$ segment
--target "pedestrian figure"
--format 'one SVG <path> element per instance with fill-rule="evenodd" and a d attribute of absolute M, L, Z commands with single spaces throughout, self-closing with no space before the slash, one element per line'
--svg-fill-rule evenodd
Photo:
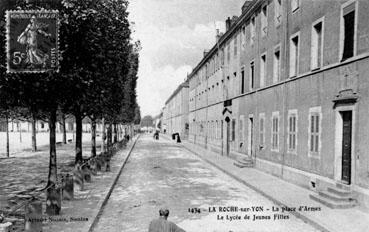
<path fill-rule="evenodd" d="M 172 222 L 167 220 L 167 219 L 169 215 L 169 210 L 167 209 L 160 209 L 159 212 L 160 217 L 151 221 L 149 227 L 149 232 L 184 232 L 186 231 L 182 229 Z"/>
<path fill-rule="evenodd" d="M 159 138 L 159 132 L 157 129 L 154 134 L 154 139 L 158 140 Z"/>

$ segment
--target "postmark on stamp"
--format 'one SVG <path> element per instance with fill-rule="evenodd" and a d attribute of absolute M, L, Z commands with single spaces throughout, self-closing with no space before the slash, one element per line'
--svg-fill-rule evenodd
<path fill-rule="evenodd" d="M 7 45 L 6 49 L 7 55 L 7 73 L 28 73 L 49 72 L 51 71 L 58 72 L 59 68 L 59 30 L 58 11 L 7 11 L 6 15 L 7 31 Z"/>

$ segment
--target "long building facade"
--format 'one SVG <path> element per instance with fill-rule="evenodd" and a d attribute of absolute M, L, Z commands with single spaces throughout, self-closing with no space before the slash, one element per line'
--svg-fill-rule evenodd
<path fill-rule="evenodd" d="M 188 78 L 189 84 L 189 116 L 189 141 L 223 155 L 232 157 L 243 156 L 251 157 L 258 168 L 305 187 L 320 190 L 339 183 L 347 185 L 358 194 L 359 201 L 369 207 L 369 116 L 369 23 L 369 2 L 362 0 L 329 0 L 325 1 L 301 0 L 261 0 L 259 1 L 246 1 L 240 16 L 226 19 L 226 33 L 217 35 L 217 42 L 194 69 Z"/>
<path fill-rule="evenodd" d="M 187 80 L 179 86 L 172 94 L 165 103 L 165 106 L 163 110 L 162 123 L 163 132 L 171 134 L 178 133 L 182 139 L 188 139 L 189 131 L 189 124 L 188 120 L 189 108 L 188 102 L 189 96 L 189 86 Z"/>

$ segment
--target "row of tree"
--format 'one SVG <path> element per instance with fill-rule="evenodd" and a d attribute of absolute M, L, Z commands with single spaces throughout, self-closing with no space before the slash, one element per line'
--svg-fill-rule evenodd
<path fill-rule="evenodd" d="M 56 73 L 22 74 L 7 74 L 5 66 L 7 55 L 0 51 L 0 117 L 6 118 L 23 116 L 34 122 L 38 119 L 48 119 L 50 138 L 50 160 L 48 180 L 48 186 L 55 186 L 57 174 L 56 162 L 55 127 L 58 116 L 63 120 L 67 114 L 75 117 L 76 129 L 75 164 L 82 162 L 82 120 L 86 117 L 91 118 L 92 140 L 92 156 L 96 155 L 96 122 L 101 120 L 107 128 L 107 144 L 108 152 L 112 145 L 112 131 L 117 132 L 117 124 L 126 124 L 140 121 L 139 108 L 136 101 L 136 84 L 140 43 L 132 41 L 127 9 L 128 0 L 57 0 L 37 1 L 11 0 L 5 1 L 1 0 L 3 5 L 0 14 L 0 20 L 3 20 L 4 10 L 35 10 L 50 9 L 59 11 L 60 19 L 60 71 Z M 5 48 L 5 21 L 0 21 L 0 47 Z"/>

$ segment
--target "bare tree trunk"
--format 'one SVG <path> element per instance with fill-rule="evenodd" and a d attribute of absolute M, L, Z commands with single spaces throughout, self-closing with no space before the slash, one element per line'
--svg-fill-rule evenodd
<path fill-rule="evenodd" d="M 60 211 L 61 206 L 60 203 L 60 195 L 57 188 L 56 189 L 57 177 L 57 168 L 56 145 L 56 110 L 54 110 L 50 112 L 49 123 L 49 142 L 50 152 L 49 167 L 48 182 L 47 186 L 49 187 L 47 191 L 46 198 L 47 198 L 46 211 L 49 215 L 58 215 Z"/>
<path fill-rule="evenodd" d="M 36 132 L 37 134 L 36 127 L 36 122 L 37 122 L 36 118 L 34 114 L 32 114 L 32 152 L 36 152 L 37 151 L 37 147 Z"/>
<path fill-rule="evenodd" d="M 21 126 L 21 122 L 19 120 L 18 123 L 19 137 L 20 143 L 22 143 L 22 135 L 21 130 L 22 130 Z"/>
<path fill-rule="evenodd" d="M 67 144 L 66 128 L 66 123 L 65 116 L 66 115 L 62 114 L 62 123 L 63 137 L 63 144 Z"/>
<path fill-rule="evenodd" d="M 82 154 L 82 118 L 80 114 L 78 112 L 76 115 L 75 113 L 76 125 L 76 135 L 75 152 L 75 163 L 82 162 L 83 159 Z"/>
<path fill-rule="evenodd" d="M 110 123 L 108 124 L 107 135 L 107 146 L 108 154 L 111 155 L 112 147 L 112 124 Z"/>
<path fill-rule="evenodd" d="M 10 156 L 9 141 L 9 119 L 7 114 L 6 117 L 6 152 L 8 159 Z"/>
<path fill-rule="evenodd" d="M 112 125 L 114 126 L 114 143 L 116 143 L 118 139 L 117 136 L 117 124 Z"/>
<path fill-rule="evenodd" d="M 105 128 L 105 120 L 103 117 L 102 122 L 102 137 L 101 135 L 102 139 L 101 148 L 101 152 L 105 152 L 105 141 L 106 137 Z"/>
<path fill-rule="evenodd" d="M 96 121 L 93 117 L 91 120 L 91 156 L 94 157 L 96 156 Z"/>

